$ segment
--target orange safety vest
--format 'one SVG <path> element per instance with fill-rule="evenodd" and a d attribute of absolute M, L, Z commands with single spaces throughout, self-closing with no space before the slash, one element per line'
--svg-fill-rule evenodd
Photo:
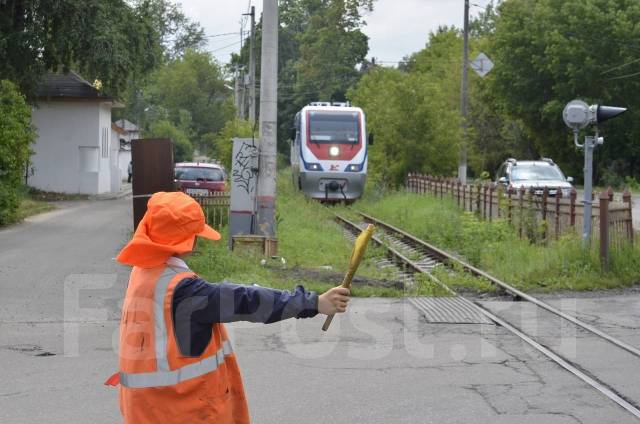
<path fill-rule="evenodd" d="M 193 273 L 187 269 L 173 268 L 165 265 L 154 268 L 133 267 L 125 298 L 120 329 L 120 407 L 126 424 L 218 423 L 223 424 L 240 424 L 249 423 L 249 414 L 239 367 L 224 325 L 220 323 L 213 324 L 211 341 L 200 357 L 187 357 L 181 355 L 174 330 L 172 303 L 174 289 L 182 279 L 194 277 Z"/>

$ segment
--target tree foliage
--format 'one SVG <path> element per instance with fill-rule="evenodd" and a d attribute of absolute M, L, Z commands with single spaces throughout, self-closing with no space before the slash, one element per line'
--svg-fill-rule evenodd
<path fill-rule="evenodd" d="M 26 103 L 25 99 L 18 91 L 16 86 L 7 80 L 0 80 L 0 133 L 0 226 L 16 220 L 20 200 L 18 189 L 24 176 L 31 152 L 30 145 L 35 140 L 35 132 L 31 125 L 31 109 Z"/>
<path fill-rule="evenodd" d="M 22 92 L 28 95 L 33 94 L 44 72 L 74 69 L 88 80 L 101 79 L 105 92 L 116 96 L 125 90 L 131 81 L 142 78 L 166 59 L 179 56 L 184 49 L 202 46 L 204 34 L 199 25 L 187 19 L 177 6 L 167 0 L 137 0 L 133 2 L 124 0 L 62 0 L 56 1 L 34 0 L 0 0 L 0 76 L 18 84 Z"/>
<path fill-rule="evenodd" d="M 213 146 L 215 146 L 215 152 L 216 156 L 229 172 L 232 168 L 232 151 L 233 149 L 232 138 L 251 138 L 254 130 L 254 126 L 250 121 L 235 119 L 232 120 L 228 121 L 224 127 L 215 137 L 213 141 Z"/>
<path fill-rule="evenodd" d="M 364 108 L 367 114 L 368 130 L 376 135 L 376 143 L 370 150 L 370 174 L 379 181 L 395 185 L 401 184 L 408 172 L 422 172 L 449 176 L 455 171 L 460 137 L 460 127 L 459 114 L 455 104 L 460 95 L 455 63 L 448 53 L 458 46 L 456 31 L 444 28 L 437 33 L 432 34 L 427 48 L 407 59 L 408 71 L 376 67 L 369 71 L 349 94 L 350 100 Z"/>
<path fill-rule="evenodd" d="M 630 112 L 623 117 L 606 124 L 607 142 L 595 153 L 600 176 L 608 167 L 623 175 L 640 175 L 640 146 L 637 141 L 640 136 L 640 98 L 636 95 L 640 90 L 640 63 L 637 59 L 640 48 L 640 2 L 633 0 L 509 0 L 500 5 L 494 33 L 491 38 L 491 51 L 497 65 L 488 81 L 490 88 L 504 105 L 509 115 L 521 121 L 529 136 L 533 139 L 535 151 L 541 155 L 552 157 L 574 175 L 581 175 L 581 154 L 575 150 L 569 132 L 562 122 L 562 111 L 566 103 L 576 97 L 591 103 L 611 104 L 630 108 Z"/>
<path fill-rule="evenodd" d="M 153 124 L 148 132 L 148 138 L 168 138 L 172 140 L 173 150 L 173 158 L 175 162 L 180 162 L 191 161 L 193 157 L 193 147 L 188 136 L 183 129 L 174 126 L 172 122 L 165 120 L 159 120 L 153 123 Z"/>
<path fill-rule="evenodd" d="M 143 104 L 147 106 L 144 115 L 145 127 L 149 128 L 158 120 L 165 120 L 182 129 L 192 144 L 204 151 L 208 149 L 207 142 L 224 127 L 225 123 L 233 117 L 234 109 L 230 100 L 231 92 L 225 85 L 225 75 L 220 66 L 209 53 L 189 50 L 181 57 L 173 60 L 159 69 L 150 77 L 150 81 L 144 92 Z"/>
<path fill-rule="evenodd" d="M 363 12 L 373 10 L 374 0 L 280 0 L 279 5 L 280 20 L 279 45 L 278 147 L 281 153 L 288 155 L 288 134 L 296 112 L 311 101 L 344 101 L 349 88 L 355 85 L 361 76 L 357 69 L 365 62 L 365 57 L 368 51 L 368 38 L 361 30 L 365 23 L 362 18 Z M 232 56 L 231 68 L 240 67 L 248 70 L 249 56 L 249 43 L 247 42 L 240 55 Z M 261 22 L 257 27 L 257 46 L 258 82 L 259 78 L 261 37 Z"/>

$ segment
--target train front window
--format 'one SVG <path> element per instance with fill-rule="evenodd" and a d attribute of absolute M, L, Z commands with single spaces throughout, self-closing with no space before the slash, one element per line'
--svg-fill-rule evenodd
<path fill-rule="evenodd" d="M 349 113 L 339 113 L 311 112 L 309 117 L 310 137 L 310 141 L 315 143 L 332 144 L 357 144 L 359 140 L 359 125 L 357 112 Z"/>

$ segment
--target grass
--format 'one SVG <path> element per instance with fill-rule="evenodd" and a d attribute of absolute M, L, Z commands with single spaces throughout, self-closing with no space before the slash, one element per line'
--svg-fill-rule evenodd
<path fill-rule="evenodd" d="M 597 251 L 584 251 L 578 237 L 566 237 L 558 241 L 550 241 L 547 246 L 536 245 L 522 239 L 504 222 L 480 222 L 473 214 L 461 211 L 450 201 L 400 192 L 385 192 L 370 186 L 365 198 L 353 207 L 387 221 L 462 258 L 525 291 L 587 290 L 623 287 L 640 282 L 640 246 L 628 246 L 612 254 L 610 272 L 602 272 Z M 189 259 L 191 267 L 209 281 L 229 280 L 239 283 L 254 283 L 275 288 L 288 289 L 300 283 L 309 289 L 321 292 L 340 283 L 346 269 L 351 251 L 351 243 L 344 237 L 341 227 L 332 221 L 334 212 L 346 215 L 358 222 L 357 216 L 351 209 L 341 206 L 327 207 L 308 199 L 292 188 L 290 172 L 282 171 L 279 176 L 276 220 L 280 255 L 286 259 L 286 270 L 279 261 L 269 260 L 266 266 L 260 264 L 261 258 L 241 255 L 228 251 L 226 241 L 200 243 L 197 255 Z M 370 246 L 356 276 L 370 284 L 354 286 L 354 295 L 363 297 L 374 296 L 396 297 L 408 295 L 441 296 L 448 294 L 425 276 L 418 276 L 414 286 L 405 290 L 389 287 L 372 286 L 392 280 L 392 269 L 379 270 L 375 262 L 384 255 L 383 249 Z M 451 273 L 440 267 L 434 274 L 441 281 L 458 291 L 491 292 L 496 291 L 490 283 L 461 271 Z M 228 240 L 228 229 L 222 228 L 223 240 Z"/>
<path fill-rule="evenodd" d="M 310 200 L 293 188 L 290 172 L 284 171 L 279 174 L 277 209 L 276 217 L 279 255 L 286 259 L 286 269 L 282 269 L 279 262 L 270 260 L 266 267 L 260 264 L 261 259 L 230 252 L 227 248 L 228 228 L 221 229 L 223 240 L 217 243 L 207 242 L 199 243 L 197 254 L 189 259 L 190 266 L 204 278 L 210 281 L 228 280 L 240 283 L 254 283 L 275 288 L 290 289 L 297 284 L 302 284 L 309 289 L 322 292 L 341 283 L 342 277 L 346 271 L 352 247 L 351 243 L 346 239 L 340 226 L 333 222 L 333 211 L 340 210 L 324 206 L 315 201 Z M 358 278 L 366 280 L 370 284 L 354 287 L 354 295 L 365 297 L 372 296 L 401 296 L 404 291 L 391 287 L 373 287 L 392 278 L 389 270 L 379 270 L 376 265 L 376 259 L 384 255 L 382 250 L 371 244 L 357 273 Z"/>
<path fill-rule="evenodd" d="M 18 191 L 20 199 L 20 206 L 19 206 L 15 222 L 19 222 L 30 216 L 50 211 L 56 208 L 53 204 L 49 203 L 48 199 L 43 199 L 36 190 L 22 185 Z"/>
<path fill-rule="evenodd" d="M 385 196 L 371 194 L 355 207 L 393 224 L 425 240 L 459 255 L 471 263 L 520 288 L 529 291 L 585 290 L 626 287 L 640 282 L 640 245 L 626 246 L 612 253 L 610 272 L 602 272 L 598 252 L 594 249 L 585 252 L 577 236 L 567 236 L 558 241 L 550 241 L 547 246 L 536 245 L 518 238 L 517 234 L 504 221 L 491 223 L 479 221 L 473 214 L 460 211 L 452 201 L 398 192 L 392 192 Z M 482 283 L 477 287 L 482 289 Z"/>
<path fill-rule="evenodd" d="M 49 203 L 42 201 L 33 199 L 28 197 L 21 198 L 20 206 L 18 212 L 17 221 L 21 221 L 30 216 L 36 215 L 42 213 L 50 211 L 56 208 L 55 206 Z"/>

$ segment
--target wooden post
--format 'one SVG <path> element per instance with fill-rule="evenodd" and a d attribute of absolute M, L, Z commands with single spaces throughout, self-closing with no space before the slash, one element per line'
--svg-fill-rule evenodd
<path fill-rule="evenodd" d="M 490 223 L 493 219 L 493 201 L 495 189 L 496 188 L 495 184 L 491 183 L 490 186 L 489 212 L 489 215 Z"/>
<path fill-rule="evenodd" d="M 600 258 L 604 272 L 609 270 L 609 198 L 609 193 L 605 191 L 599 195 L 599 206 L 600 204 L 599 213 L 600 235 Z"/>
<path fill-rule="evenodd" d="M 507 198 L 508 221 L 509 225 L 512 225 L 512 188 L 510 185 L 507 190 Z"/>
<path fill-rule="evenodd" d="M 483 219 L 486 220 L 487 220 L 487 198 L 488 186 L 484 183 L 482 184 L 483 188 Z"/>
<path fill-rule="evenodd" d="M 634 240 L 633 217 L 632 212 L 632 198 L 630 190 L 629 191 L 628 186 L 623 193 L 623 202 L 627 204 L 628 210 L 627 233 L 627 237 L 629 241 L 633 244 Z"/>
<path fill-rule="evenodd" d="M 463 189 L 462 196 L 462 207 L 463 211 L 466 211 L 466 196 L 467 186 L 466 184 L 462 184 L 462 191 Z"/>
<path fill-rule="evenodd" d="M 518 191 L 519 196 L 518 200 L 519 202 L 519 225 L 518 223 L 519 231 L 519 237 L 522 238 L 524 229 L 524 197 L 526 193 L 526 189 L 522 184 Z"/>
<path fill-rule="evenodd" d="M 457 204 L 460 209 L 461 204 L 460 193 L 461 184 L 459 180 L 458 180 L 456 184 L 457 190 Z"/>
<path fill-rule="evenodd" d="M 479 219 L 481 216 L 481 185 L 479 182 L 476 187 L 477 188 L 476 201 L 476 211 L 478 215 Z"/>
<path fill-rule="evenodd" d="M 547 240 L 548 230 L 547 214 L 548 200 L 549 192 L 548 187 L 545 186 L 543 190 L 542 214 L 542 224 L 544 229 L 543 238 L 545 241 Z"/>
<path fill-rule="evenodd" d="M 502 213 L 501 209 L 503 198 L 503 185 L 498 183 L 497 188 L 497 217 L 500 218 Z"/>
<path fill-rule="evenodd" d="M 560 208 L 562 196 L 562 190 L 558 188 L 556 193 L 555 204 L 555 238 L 557 241 L 560 237 Z"/>
<path fill-rule="evenodd" d="M 571 227 L 575 227 L 576 221 L 576 209 L 577 191 L 573 188 L 572 188 L 570 196 L 570 225 Z"/>

